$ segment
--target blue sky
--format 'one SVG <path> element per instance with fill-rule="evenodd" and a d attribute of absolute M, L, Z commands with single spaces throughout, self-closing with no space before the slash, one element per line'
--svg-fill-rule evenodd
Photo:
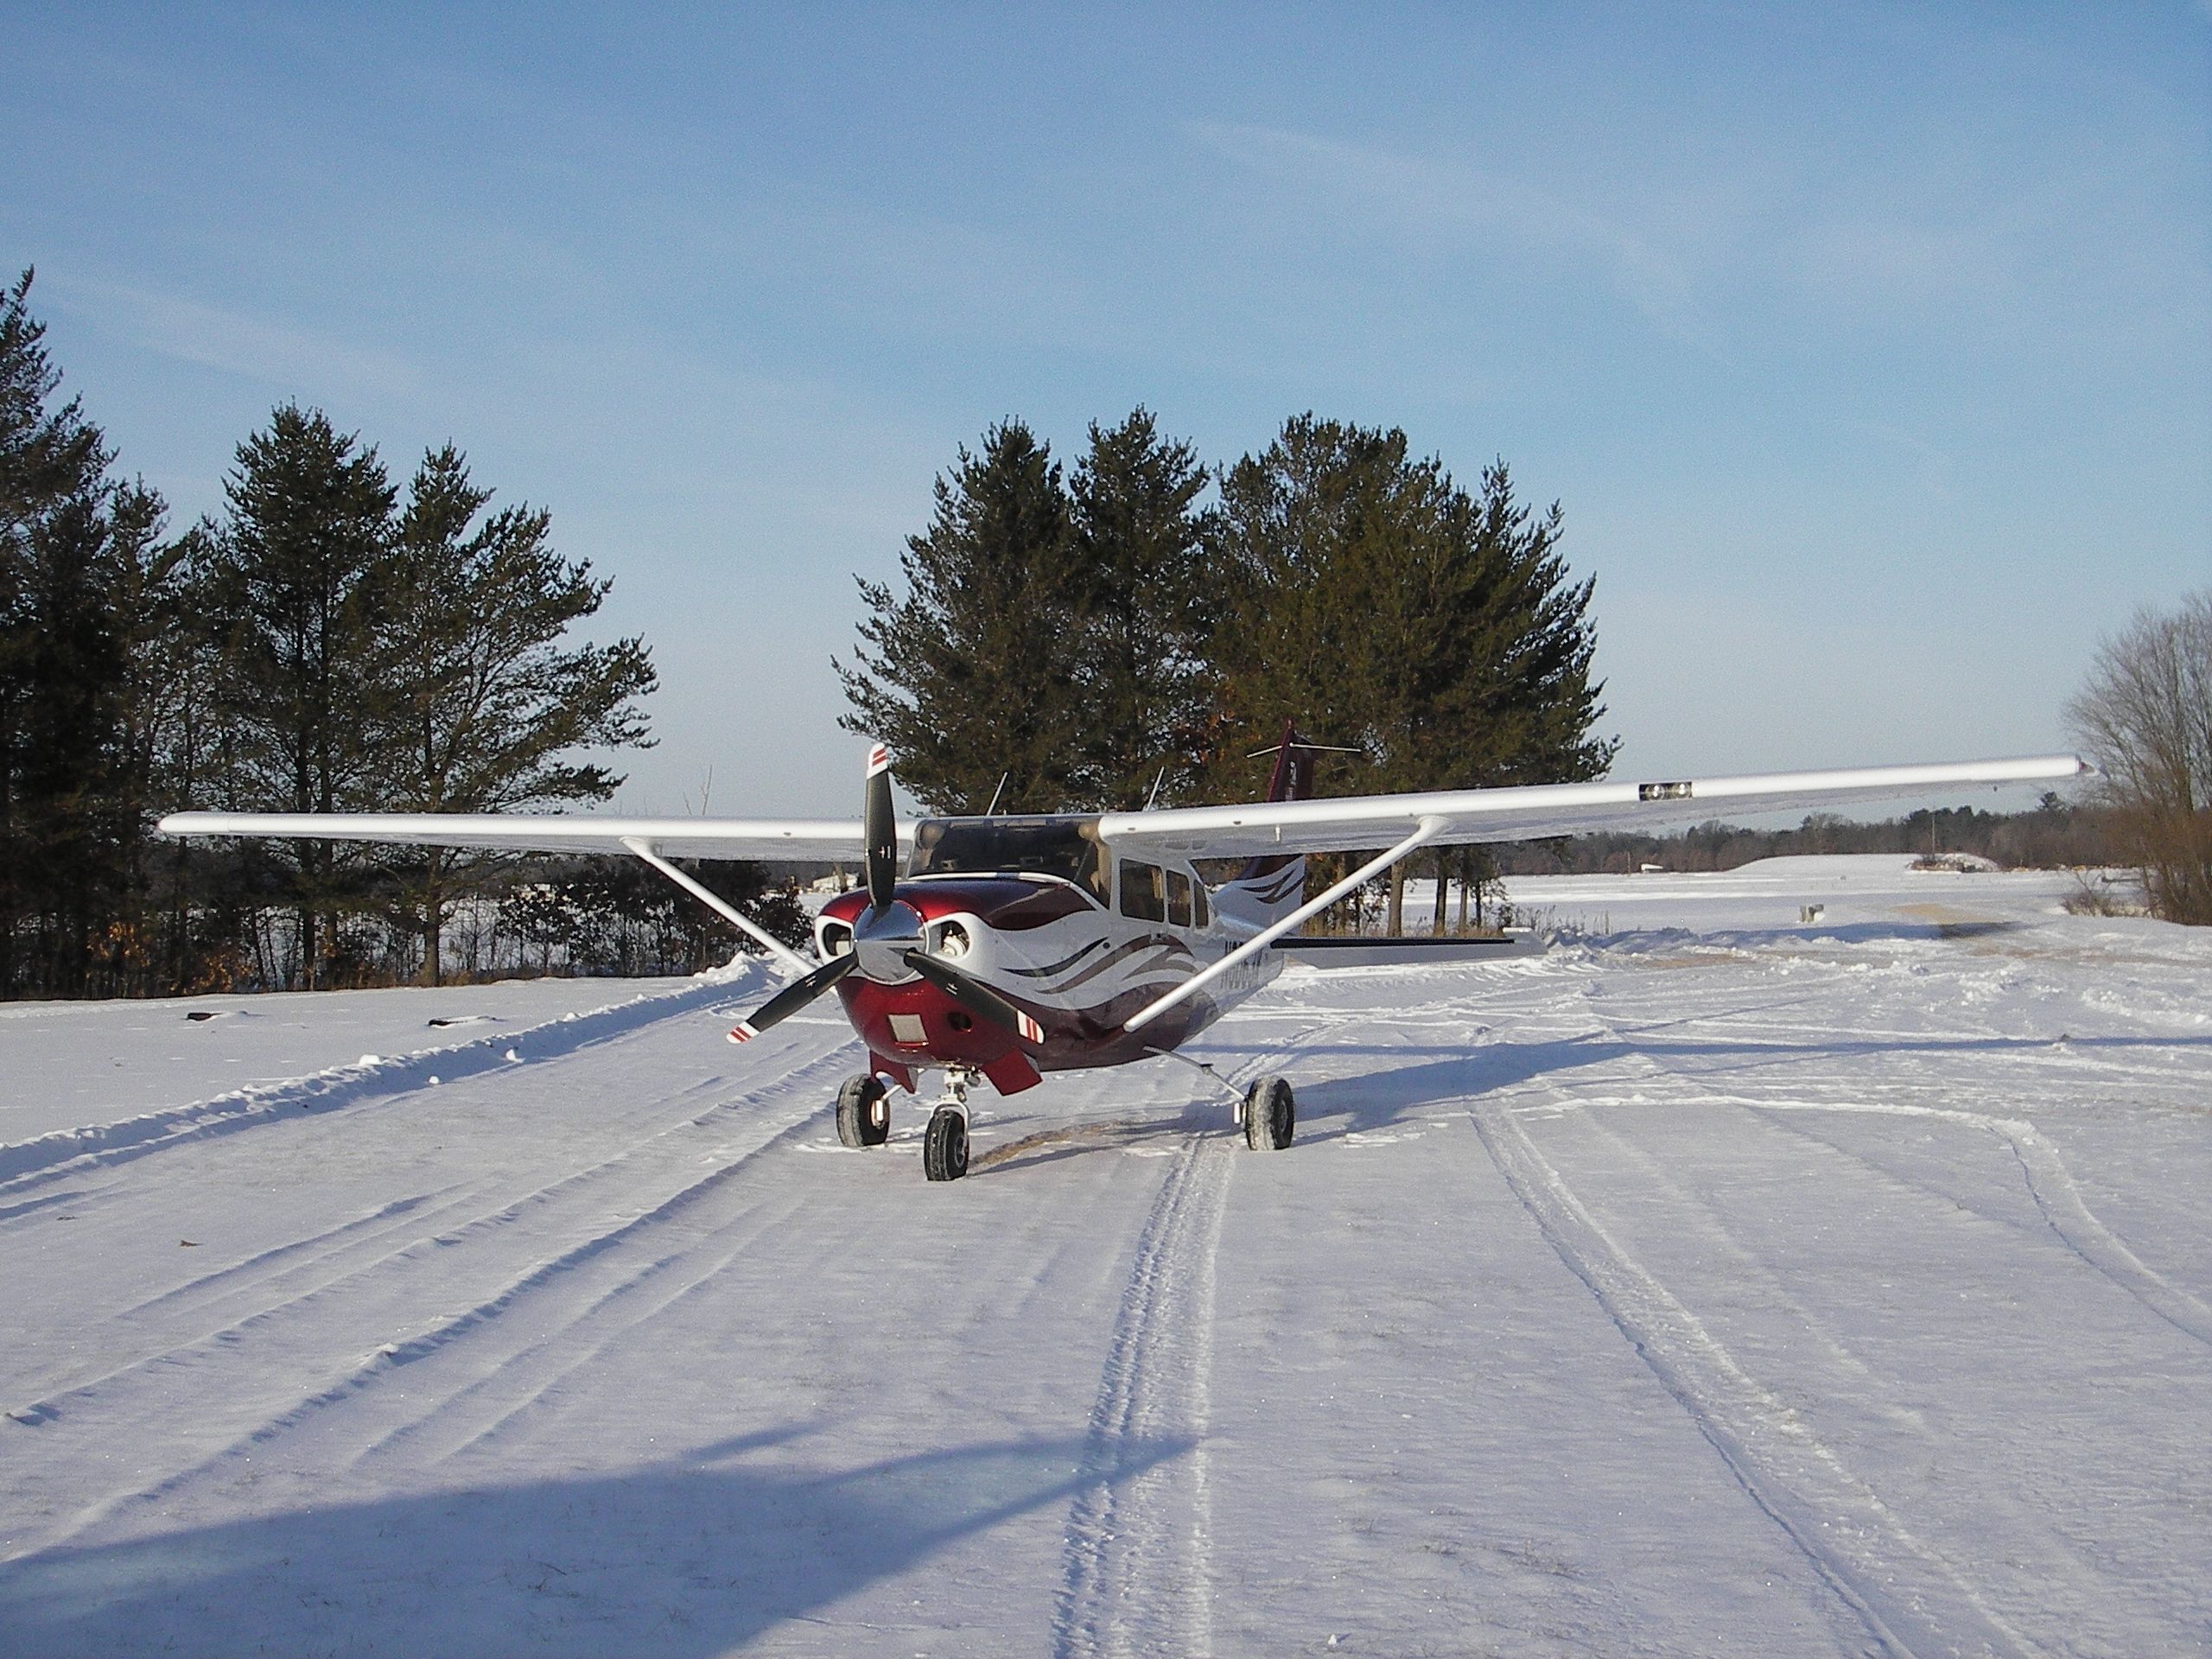
<path fill-rule="evenodd" d="M 321 406 L 405 472 L 424 447 L 453 437 L 501 497 L 549 505 L 560 545 L 616 579 L 606 627 L 646 635 L 662 672 L 656 750 L 631 760 L 626 808 L 717 811 L 850 811 L 859 766 L 828 658 L 853 639 L 855 572 L 882 578 L 927 513 L 931 478 L 995 418 L 1018 414 L 1071 459 L 1087 423 L 1146 404 L 1211 461 L 1235 460 L 1300 410 L 1397 426 L 1465 477 L 1503 455 L 1527 496 L 1563 503 L 1573 563 L 1599 578 L 1599 664 L 1626 772 L 1674 773 L 1975 757 L 2062 747 L 2061 710 L 2101 631 L 2212 580 L 2212 10 L 2178 2 L 2115 6 L 1249 8 L 574 11 L 553 7 L 257 10 L 0 6 L 0 264 L 38 266 L 35 300 L 70 386 L 183 521 L 216 505 L 234 445 L 286 397 Z"/>

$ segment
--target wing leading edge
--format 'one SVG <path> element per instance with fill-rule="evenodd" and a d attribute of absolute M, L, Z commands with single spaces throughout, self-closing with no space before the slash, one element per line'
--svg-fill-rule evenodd
<path fill-rule="evenodd" d="M 156 827 L 168 836 L 229 836 L 352 841 L 575 854 L 626 854 L 639 842 L 664 857 L 725 859 L 861 860 L 866 844 L 861 821 L 617 817 L 585 815 L 314 814 L 239 814 L 196 811 L 167 815 Z M 897 829 L 901 843 L 911 843 L 912 826 L 902 823 Z"/>
<path fill-rule="evenodd" d="M 1999 760 L 1704 779 L 1508 787 L 1108 814 L 1100 822 L 1100 836 L 1119 849 L 1150 846 L 1205 857 L 1365 849 L 1386 845 L 1427 825 L 1427 845 L 1545 838 L 1630 826 L 1643 829 L 1696 823 L 1732 813 L 1806 810 L 1964 788 L 2063 781 L 2089 770 L 2077 756 L 2063 755 Z"/>

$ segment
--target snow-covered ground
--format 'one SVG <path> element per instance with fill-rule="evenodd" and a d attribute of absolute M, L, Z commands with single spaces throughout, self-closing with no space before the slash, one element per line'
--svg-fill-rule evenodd
<path fill-rule="evenodd" d="M 1299 1141 L 1283 1154 L 1243 1152 L 1188 1071 L 1165 1062 L 1064 1078 L 981 1110 L 970 1179 L 925 1184 L 910 1102 L 884 1152 L 839 1150 L 828 1103 L 855 1054 L 845 1027 L 817 1008 L 735 1050 L 721 1029 L 769 982 L 556 985 L 0 1011 L 0 1654 L 2169 1654 L 2212 1643 L 2212 938 L 2150 922 L 2064 916 L 2059 877 L 1917 875 L 1892 859 L 1777 862 L 1729 874 L 1516 882 L 1515 900 L 1586 931 L 1541 955 L 1409 969 L 1294 970 L 1201 1045 L 1236 1077 L 1280 1069 L 1299 1087 Z"/>

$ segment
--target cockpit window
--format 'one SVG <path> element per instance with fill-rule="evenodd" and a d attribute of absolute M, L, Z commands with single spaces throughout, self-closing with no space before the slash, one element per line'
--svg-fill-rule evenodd
<path fill-rule="evenodd" d="M 1126 859 L 1121 864 L 1121 914 L 1135 919 L 1158 921 L 1166 919 L 1163 883 L 1164 872 L 1160 866 Z"/>
<path fill-rule="evenodd" d="M 1166 872 L 1166 920 L 1173 925 L 1187 927 L 1192 925 L 1192 880 L 1188 874 L 1179 870 L 1170 869 Z"/>
<path fill-rule="evenodd" d="M 1105 851 L 1096 836 L 1096 819 L 1051 817 L 1001 817 L 922 821 L 917 824 L 910 874 L 1029 873 L 1060 877 L 1073 882 L 1103 903 L 1109 902 L 1110 891 Z"/>

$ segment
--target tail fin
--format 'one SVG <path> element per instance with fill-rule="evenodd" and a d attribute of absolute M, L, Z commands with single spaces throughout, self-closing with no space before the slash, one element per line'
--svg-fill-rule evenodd
<path fill-rule="evenodd" d="M 1313 798 L 1314 766 L 1319 751 L 1298 737 L 1294 722 L 1287 720 L 1276 749 L 1276 758 L 1266 799 L 1271 803 Z"/>
<path fill-rule="evenodd" d="M 1295 908 L 1304 897 L 1305 858 L 1302 855 L 1268 855 L 1249 860 L 1234 879 L 1214 892 L 1215 907 L 1246 921 L 1264 926 Z M 1266 798 L 1271 803 L 1312 798 L 1318 749 L 1296 735 L 1294 722 L 1286 720 Z"/>

